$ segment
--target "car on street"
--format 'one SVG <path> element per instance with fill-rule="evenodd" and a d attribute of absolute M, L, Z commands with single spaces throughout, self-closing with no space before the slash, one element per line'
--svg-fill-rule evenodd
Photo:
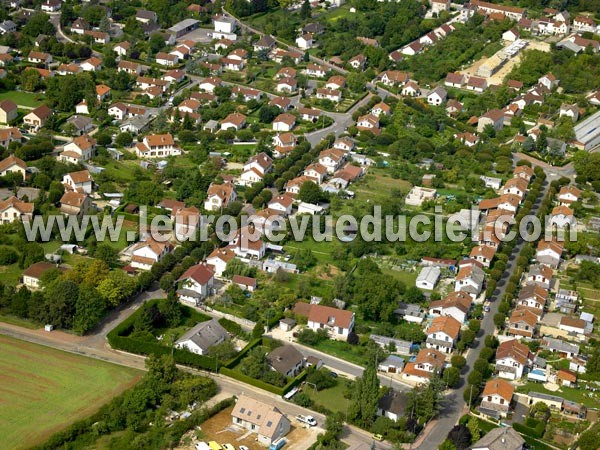
<path fill-rule="evenodd" d="M 377 434 L 373 434 L 373 439 L 377 441 L 381 441 L 380 442 L 384 440 L 382 435 L 378 433 Z"/>

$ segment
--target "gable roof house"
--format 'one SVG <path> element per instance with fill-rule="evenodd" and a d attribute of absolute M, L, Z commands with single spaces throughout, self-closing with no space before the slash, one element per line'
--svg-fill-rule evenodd
<path fill-rule="evenodd" d="M 533 312 L 525 308 L 521 308 L 513 311 L 509 319 L 509 324 L 507 334 L 517 336 L 521 336 L 527 338 L 532 338 L 536 333 L 538 318 Z"/>
<path fill-rule="evenodd" d="M 312 304 L 308 305 L 298 302 L 294 308 L 294 312 L 299 315 L 307 317 L 307 327 L 315 332 L 320 329 L 324 329 L 329 332 L 330 336 L 336 339 L 347 339 L 348 335 L 353 331 L 355 316 L 353 312 L 316 304 Z"/>
<path fill-rule="evenodd" d="M 472 304 L 472 297 L 467 293 L 463 291 L 456 291 L 448 294 L 444 299 L 431 302 L 429 306 L 429 314 L 432 316 L 448 316 L 452 317 L 460 323 L 463 324 L 467 318 Z"/>
<path fill-rule="evenodd" d="M 84 134 L 73 139 L 73 141 L 64 146 L 64 150 L 59 155 L 58 159 L 62 161 L 69 162 L 76 164 L 85 162 L 91 159 L 95 154 L 97 140 L 86 134 Z"/>
<path fill-rule="evenodd" d="M 166 254 L 172 252 L 173 246 L 168 242 L 159 242 L 153 239 L 150 239 L 137 243 L 133 248 L 131 260 L 131 267 L 143 270 L 150 270 L 155 262 L 161 261 Z"/>
<path fill-rule="evenodd" d="M 529 283 L 537 284 L 545 289 L 549 289 L 552 283 L 553 277 L 553 270 L 548 266 L 541 264 L 537 264 L 530 266 L 529 271 L 527 275 L 526 281 Z"/>
<path fill-rule="evenodd" d="M 566 186 L 562 186 L 558 194 L 558 200 L 561 205 L 569 207 L 573 203 L 578 201 L 581 196 L 582 191 L 574 186 L 570 185 Z"/>
<path fill-rule="evenodd" d="M 235 253 L 230 248 L 224 247 L 226 248 L 218 248 L 214 250 L 206 259 L 206 264 L 214 268 L 214 272 L 216 277 L 221 277 L 226 268 L 228 262 L 235 258 Z"/>
<path fill-rule="evenodd" d="M 452 316 L 441 316 L 433 319 L 430 326 L 426 330 L 427 337 L 426 342 L 426 347 L 431 349 L 432 348 L 446 354 L 451 353 L 458 339 L 460 333 L 461 323 Z"/>
<path fill-rule="evenodd" d="M 559 266 L 564 248 L 564 243 L 553 239 L 549 241 L 543 240 L 539 240 L 536 252 L 536 260 L 541 263 L 549 266 L 555 269 Z"/>
<path fill-rule="evenodd" d="M 521 289 L 517 300 L 517 304 L 528 309 L 539 317 L 542 314 L 548 298 L 548 291 L 542 287 L 535 284 L 528 284 Z"/>
<path fill-rule="evenodd" d="M 262 181 L 265 174 L 271 171 L 272 167 L 272 160 L 266 153 L 262 152 L 251 157 L 244 165 L 242 175 L 237 179 L 236 183 L 245 186 L 250 186 L 255 183 Z"/>
<path fill-rule="evenodd" d="M 14 120 L 18 117 L 18 109 L 17 104 L 13 101 L 9 99 L 5 99 L 0 102 L 0 123 L 4 124 L 8 124 Z"/>
<path fill-rule="evenodd" d="M 421 288 L 419 289 L 433 290 L 439 279 L 441 274 L 441 270 L 437 267 L 433 266 L 427 266 L 422 268 L 416 280 L 416 287 Z"/>
<path fill-rule="evenodd" d="M 65 189 L 84 193 L 91 194 L 93 189 L 93 179 L 88 169 L 69 173 L 63 176 L 62 184 L 65 186 Z"/>
<path fill-rule="evenodd" d="M 48 119 L 53 113 L 49 107 L 45 105 L 41 105 L 33 110 L 23 117 L 23 121 L 30 129 L 30 131 L 34 133 L 44 126 Z"/>
<path fill-rule="evenodd" d="M 259 443 L 267 446 L 288 434 L 291 428 L 291 424 L 288 418 L 276 407 L 270 404 L 262 403 L 243 394 L 238 397 L 236 404 L 231 412 L 233 424 L 241 427 L 256 433 Z"/>
<path fill-rule="evenodd" d="M 235 187 L 231 182 L 225 182 L 221 184 L 210 183 L 207 193 L 207 198 L 204 203 L 204 208 L 208 211 L 218 211 L 227 206 L 237 198 Z"/>
<path fill-rule="evenodd" d="M 217 320 L 213 318 L 213 319 L 199 323 L 187 332 L 179 339 L 175 343 L 175 347 L 181 349 L 186 349 L 191 352 L 200 355 L 205 355 L 210 352 L 210 348 L 223 342 L 229 337 L 229 333 L 222 327 Z"/>
<path fill-rule="evenodd" d="M 214 277 L 214 271 L 206 265 L 201 263 L 190 267 L 184 272 L 178 280 L 179 288 L 177 292 L 178 299 L 182 301 L 197 306 L 207 297 L 210 295 L 213 287 Z"/>
<path fill-rule="evenodd" d="M 272 369 L 287 377 L 296 377 L 302 370 L 305 363 L 305 358 L 293 345 L 283 345 L 276 348 L 267 355 L 267 358 Z"/>
<path fill-rule="evenodd" d="M 502 129 L 504 125 L 504 114 L 502 110 L 496 109 L 492 109 L 483 114 L 478 120 L 477 129 L 479 133 L 483 132 L 486 126 L 490 125 L 496 130 Z"/>
<path fill-rule="evenodd" d="M 475 265 L 471 265 L 460 269 L 456 277 L 455 287 L 455 291 L 463 291 L 468 293 L 472 298 L 476 298 L 482 290 L 485 278 L 485 272 L 480 268 Z"/>
<path fill-rule="evenodd" d="M 478 245 L 473 248 L 469 256 L 471 258 L 481 263 L 485 267 L 489 268 L 494 257 L 496 253 L 497 249 L 496 247 L 484 245 Z"/>
<path fill-rule="evenodd" d="M 524 370 L 533 360 L 533 355 L 525 344 L 521 344 L 516 338 L 502 342 L 498 347 L 496 353 L 495 371 L 499 377 L 512 380 L 518 380 L 523 376 Z"/>
<path fill-rule="evenodd" d="M 485 436 L 478 441 L 472 444 L 470 448 L 472 450 L 523 450 L 524 448 L 525 441 L 522 436 L 511 427 L 501 427 L 499 428 L 494 428 L 484 435 Z"/>
<path fill-rule="evenodd" d="M 11 223 L 15 221 L 28 221 L 33 217 L 34 205 L 33 203 L 24 202 L 14 196 L 12 196 L 5 200 L 0 200 L 0 224 L 4 224 Z"/>
<path fill-rule="evenodd" d="M 27 165 L 24 161 L 17 157 L 13 155 L 9 155 L 8 157 L 0 161 L 0 176 L 5 176 L 10 173 L 20 173 L 25 180 Z M 6 146 L 0 140 L 0 145 Z"/>
<path fill-rule="evenodd" d="M 63 271 L 66 269 L 58 267 L 54 264 L 48 262 L 42 261 L 43 262 L 38 262 L 31 265 L 26 269 L 24 271 L 22 275 L 23 284 L 28 288 L 33 289 L 37 289 L 41 287 L 41 281 L 42 275 L 50 270 L 59 268 L 57 269 Z"/>
<path fill-rule="evenodd" d="M 417 385 L 423 383 L 427 383 L 434 374 L 440 374 L 445 363 L 445 355 L 437 350 L 430 348 L 422 348 L 416 356 L 414 362 L 407 362 L 402 373 L 402 379 L 409 383 Z"/>
<path fill-rule="evenodd" d="M 74 191 L 66 191 L 60 199 L 60 212 L 66 215 L 73 215 L 81 217 L 93 210 L 93 205 L 91 199 L 87 194 Z"/>
<path fill-rule="evenodd" d="M 154 134 L 145 136 L 143 140 L 135 145 L 135 153 L 140 157 L 149 158 L 153 158 L 173 156 L 181 155 L 182 152 L 175 142 L 171 134 L 167 133 L 168 134 Z"/>
<path fill-rule="evenodd" d="M 577 220 L 574 215 L 574 211 L 570 208 L 566 206 L 560 205 L 553 208 L 551 212 L 551 216 L 550 223 L 557 228 L 569 228 L 577 226 Z"/>
<path fill-rule="evenodd" d="M 487 381 L 482 394 L 482 400 L 479 411 L 487 415 L 498 418 L 504 417 L 508 414 L 514 393 L 515 388 L 507 381 L 500 379 L 493 379 Z"/>
<path fill-rule="evenodd" d="M 333 173 L 340 168 L 345 160 L 346 156 L 345 152 L 338 149 L 332 148 L 330 149 L 324 150 L 319 154 L 318 161 L 322 166 L 326 167 L 328 172 Z"/>
<path fill-rule="evenodd" d="M 444 88 L 440 87 L 437 87 L 434 89 L 428 94 L 427 99 L 427 103 L 431 105 L 440 105 L 447 100 L 447 92 Z"/>
<path fill-rule="evenodd" d="M 460 73 L 455 73 L 449 72 L 451 73 L 447 73 L 444 83 L 446 86 L 459 88 L 463 86 L 465 82 L 465 75 L 464 75 Z"/>

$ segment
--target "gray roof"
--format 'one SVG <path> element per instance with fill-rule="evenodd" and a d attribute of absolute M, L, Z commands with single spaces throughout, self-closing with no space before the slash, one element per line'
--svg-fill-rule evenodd
<path fill-rule="evenodd" d="M 579 354 L 579 345 L 569 343 L 562 340 L 550 337 L 544 337 L 541 343 L 541 348 L 560 352 L 568 353 Z"/>
<path fill-rule="evenodd" d="M 374 334 L 372 334 L 369 338 L 378 344 L 384 346 L 386 346 L 391 343 L 394 343 L 396 347 L 396 352 L 399 353 L 409 354 L 412 344 L 412 342 L 402 340 Z"/>
<path fill-rule="evenodd" d="M 181 21 L 169 28 L 169 31 L 173 32 L 177 32 L 185 30 L 190 27 L 196 26 L 199 22 L 198 20 L 189 18 Z"/>
<path fill-rule="evenodd" d="M 443 88 L 439 86 L 438 86 L 428 94 L 428 97 L 433 96 L 431 95 L 435 94 L 439 95 L 442 100 L 445 100 L 447 97 L 447 91 Z"/>
<path fill-rule="evenodd" d="M 390 390 L 379 400 L 378 407 L 385 412 L 390 412 L 399 415 L 403 415 L 405 411 L 405 406 L 407 402 L 407 399 L 405 394 L 398 392 L 394 390 Z"/>
<path fill-rule="evenodd" d="M 534 398 L 540 399 L 549 400 L 557 402 L 563 402 L 564 399 L 561 397 L 539 392 L 530 391 L 528 394 L 529 397 Z"/>
<path fill-rule="evenodd" d="M 394 366 L 394 367 L 402 369 L 404 367 L 405 363 L 404 359 L 398 356 L 394 355 L 390 355 L 384 360 L 379 363 L 379 365 L 386 366 Z"/>
<path fill-rule="evenodd" d="M 517 450 L 521 449 L 525 441 L 512 427 L 502 427 L 500 428 L 495 428 L 491 430 L 482 438 L 470 447 L 472 449 L 507 450 Z"/>
<path fill-rule="evenodd" d="M 175 344 L 182 344 L 187 341 L 191 341 L 204 350 L 207 350 L 229 336 L 228 332 L 214 319 L 199 323 L 183 335 Z"/>
<path fill-rule="evenodd" d="M 67 120 L 67 122 L 74 125 L 77 130 L 82 130 L 86 128 L 92 124 L 94 122 L 88 117 L 78 115 L 74 115 Z"/>
<path fill-rule="evenodd" d="M 272 367 L 278 372 L 285 374 L 304 360 L 304 356 L 293 346 L 289 345 L 284 345 L 271 351 L 268 356 L 269 361 Z"/>
<path fill-rule="evenodd" d="M 425 266 L 421 271 L 418 276 L 416 281 L 417 283 L 422 282 L 427 282 L 433 285 L 436 284 L 441 274 L 440 268 L 435 266 Z"/>

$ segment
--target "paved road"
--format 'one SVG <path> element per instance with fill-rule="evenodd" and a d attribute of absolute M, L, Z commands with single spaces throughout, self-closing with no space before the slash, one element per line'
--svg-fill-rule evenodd
<path fill-rule="evenodd" d="M 453 391 L 451 395 L 447 397 L 447 404 L 429 433 L 425 437 L 421 444 L 415 448 L 419 450 L 436 450 L 445 439 L 448 433 L 457 422 L 462 415 L 468 411 L 463 395 L 467 385 L 465 378 L 472 369 L 484 345 L 485 336 L 495 334 L 495 326 L 492 318 L 498 311 L 499 305 L 505 293 L 508 281 L 515 271 L 517 258 L 526 242 L 520 239 L 510 255 L 504 275 L 497 284 L 497 288 L 490 300 L 490 312 L 486 313 L 481 323 L 481 329 L 473 346 L 468 352 L 466 356 L 467 363 L 463 373 L 465 374 L 459 388 Z M 548 192 L 550 182 L 546 181 L 537 200 L 532 209 L 531 214 L 536 214 L 540 206 L 542 200 Z"/>

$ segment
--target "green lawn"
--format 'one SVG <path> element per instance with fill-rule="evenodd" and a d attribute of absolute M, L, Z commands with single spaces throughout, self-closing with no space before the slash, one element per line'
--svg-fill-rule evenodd
<path fill-rule="evenodd" d="M 336 412 L 346 413 L 351 401 L 345 398 L 344 399 L 345 385 L 345 378 L 338 377 L 336 386 L 319 391 L 317 391 L 309 385 L 304 385 L 303 392 L 317 405 L 319 405 L 335 413 Z"/>
<path fill-rule="evenodd" d="M 391 191 L 398 190 L 403 194 L 407 194 L 411 188 L 411 183 L 405 180 L 395 179 L 391 177 L 381 169 L 370 169 L 366 176 L 361 180 L 353 185 L 352 189 L 357 195 L 356 199 L 370 200 L 373 204 L 377 204 L 383 200 L 392 198 L 395 194 Z"/>
<path fill-rule="evenodd" d="M 0 433 L 3 449 L 27 448 L 42 442 L 52 434 L 64 428 L 76 420 L 84 418 L 95 412 L 100 406 L 132 385 L 140 378 L 141 372 L 135 370 L 29 343 L 0 335 L 0 370 L 2 381 L 0 385 L 0 397 L 2 404 L 0 411 Z"/>
<path fill-rule="evenodd" d="M 590 392 L 582 389 L 562 387 L 557 391 L 553 392 L 545 389 L 543 385 L 533 382 L 529 382 L 524 385 L 517 388 L 517 392 L 527 393 L 530 391 L 563 397 L 565 399 L 584 405 L 589 408 L 595 408 L 598 406 L 599 398 L 598 394 L 591 398 L 586 395 Z"/>
<path fill-rule="evenodd" d="M 11 91 L 7 92 L 0 93 L 0 100 L 9 99 L 13 101 L 19 106 L 32 107 L 36 107 L 42 104 L 44 100 L 44 96 L 40 94 L 31 93 L 19 91 Z"/>

